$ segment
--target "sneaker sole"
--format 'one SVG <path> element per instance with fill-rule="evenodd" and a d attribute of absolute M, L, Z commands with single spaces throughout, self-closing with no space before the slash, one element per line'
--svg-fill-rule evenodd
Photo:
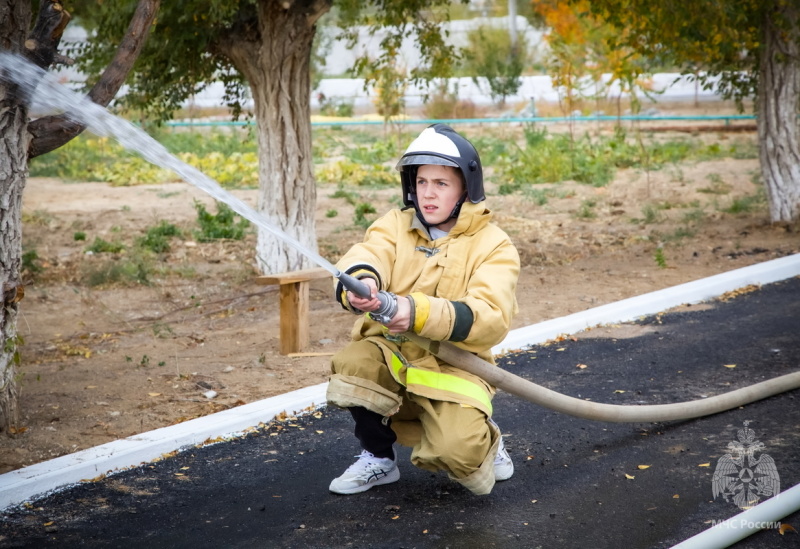
<path fill-rule="evenodd" d="M 343 495 L 348 495 L 365 492 L 375 486 L 393 483 L 400 479 L 400 472 L 398 468 L 396 468 L 382 478 L 375 481 L 351 488 L 343 488 L 339 489 L 334 487 L 335 480 L 331 484 L 329 488 L 330 492 Z"/>

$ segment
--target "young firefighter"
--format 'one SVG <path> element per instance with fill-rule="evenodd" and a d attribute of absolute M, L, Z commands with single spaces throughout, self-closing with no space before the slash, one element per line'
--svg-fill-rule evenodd
<path fill-rule="evenodd" d="M 383 324 L 362 313 L 352 330 L 352 342 L 333 357 L 328 402 L 349 409 L 355 421 L 355 434 L 363 449 L 357 461 L 330 484 L 330 491 L 341 494 L 358 493 L 399 479 L 394 442 L 412 447 L 411 461 L 416 467 L 435 472 L 441 470 L 476 494 L 489 494 L 497 480 L 506 480 L 513 475 L 513 464 L 506 451 L 497 425 L 491 419 L 494 388 L 480 378 L 444 362 L 401 336 L 408 330 L 431 340 L 450 342 L 493 363 L 491 348 L 503 340 L 517 311 L 515 292 L 520 267 L 518 253 L 506 234 L 491 222 L 492 213 L 485 208 L 482 169 L 478 153 L 470 142 L 443 123 L 428 127 L 412 142 L 398 164 L 406 208 L 392 210 L 369 227 L 363 241 L 350 249 L 336 267 L 368 284 L 373 296 L 365 300 L 337 284 L 336 297 L 345 308 L 355 313 L 374 312 L 381 306 L 376 294 L 381 289 L 397 295 L 397 313 Z"/>

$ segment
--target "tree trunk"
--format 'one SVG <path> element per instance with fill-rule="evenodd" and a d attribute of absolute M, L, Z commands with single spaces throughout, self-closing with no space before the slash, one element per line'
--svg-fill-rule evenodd
<path fill-rule="evenodd" d="M 786 3 L 781 14 L 767 14 L 764 26 L 764 38 L 760 66 L 757 114 L 761 169 L 767 192 L 772 222 L 791 222 L 800 218 L 800 137 L 797 114 L 800 103 L 800 64 L 798 42 L 798 10 L 790 3 Z M 780 19 L 781 25 L 775 25 Z"/>
<path fill-rule="evenodd" d="M 16 366 L 18 359 L 18 343 L 17 324 L 18 302 L 22 297 L 23 291 L 20 275 L 22 231 L 21 216 L 21 200 L 27 177 L 27 110 L 16 93 L 16 87 L 0 80 L 0 179 L 0 299 L 2 307 L 0 311 L 0 430 L 9 433 L 18 420 Z M 0 0 L 0 47 L 20 54 L 31 19 L 30 2 L 7 0 Z"/>
<path fill-rule="evenodd" d="M 313 171 L 310 114 L 310 60 L 316 20 L 331 8 L 328 1 L 286 3 L 262 0 L 257 6 L 257 28 L 233 28 L 225 39 L 216 44 L 219 51 L 228 57 L 248 81 L 254 102 L 259 154 L 259 195 L 258 208 L 273 225 L 294 238 L 311 251 L 317 251 L 315 227 L 316 189 Z M 265 230 L 259 229 L 256 256 L 259 267 L 266 275 L 314 266 L 307 258 Z"/>
<path fill-rule="evenodd" d="M 17 400 L 16 365 L 19 359 L 17 325 L 18 303 L 24 293 L 20 276 L 22 235 L 21 210 L 22 196 L 27 177 L 26 129 L 27 125 L 27 109 L 8 101 L 8 93 L 0 85 L 0 133 L 3 137 L 0 160 L 0 277 L 3 306 L 0 312 L 0 429 L 8 431 L 17 423 Z"/>

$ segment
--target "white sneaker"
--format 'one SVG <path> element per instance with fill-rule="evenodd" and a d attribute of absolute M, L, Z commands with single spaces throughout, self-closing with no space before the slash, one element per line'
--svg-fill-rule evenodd
<path fill-rule="evenodd" d="M 497 454 L 494 461 L 494 472 L 496 481 L 502 481 L 507 480 L 513 476 L 514 470 L 514 464 L 506 450 L 504 444 L 502 437 L 501 437 Z"/>
<path fill-rule="evenodd" d="M 389 484 L 399 480 L 400 474 L 396 464 L 396 459 L 378 458 L 364 449 L 356 461 L 343 474 L 332 481 L 329 488 L 331 492 L 347 495 L 363 492 L 377 485 Z"/>

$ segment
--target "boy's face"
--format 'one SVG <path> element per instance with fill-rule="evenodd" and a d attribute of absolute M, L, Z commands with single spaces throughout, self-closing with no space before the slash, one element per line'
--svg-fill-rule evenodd
<path fill-rule="evenodd" d="M 465 191 L 460 171 L 451 166 L 433 165 L 420 165 L 417 170 L 416 187 L 417 200 L 421 212 L 426 222 L 448 232 L 455 224 L 457 220 L 448 218 Z"/>

